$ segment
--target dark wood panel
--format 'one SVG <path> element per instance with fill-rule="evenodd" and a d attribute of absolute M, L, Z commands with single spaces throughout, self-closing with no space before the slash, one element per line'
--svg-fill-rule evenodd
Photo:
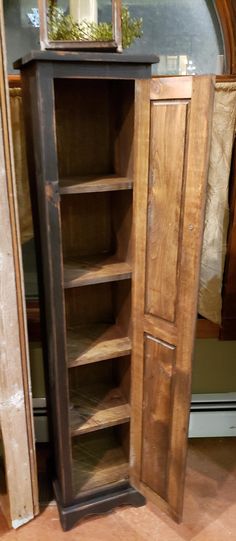
<path fill-rule="evenodd" d="M 113 147 L 114 143 L 111 136 L 111 126 L 110 111 L 112 116 L 111 91 L 111 82 L 103 80 L 95 80 L 91 86 L 90 80 L 75 80 L 72 85 L 70 80 L 60 80 L 56 79 L 54 85 L 55 89 L 56 125 L 58 153 L 59 175 L 61 177 L 80 176 L 110 174 L 114 173 L 113 166 Z"/>
<path fill-rule="evenodd" d="M 53 421 L 53 439 L 55 451 L 55 461 L 56 471 L 60 484 L 64 503 L 71 501 L 72 493 L 70 436 L 69 429 L 69 405 L 67 371 L 65 359 L 66 354 L 64 301 L 63 297 L 62 262 L 60 227 L 59 198 L 57 181 L 56 136 L 54 129 L 55 124 L 54 111 L 54 96 L 52 76 L 52 65 L 44 64 L 35 69 L 22 73 L 23 102 L 26 127 L 27 155 L 28 161 L 35 234 L 37 246 L 37 261 L 39 272 L 39 281 L 41 305 L 44 355 L 46 368 L 50 375 L 48 402 Z"/>
<path fill-rule="evenodd" d="M 151 489 L 159 494 L 162 498 L 167 499 L 167 488 L 169 441 L 171 428 L 172 404 L 172 383 L 174 367 L 175 353 L 175 348 L 168 344 L 161 342 L 150 336 L 146 335 L 145 338 L 144 361 L 144 372 L 143 413 L 143 439 L 141 480 L 148 485 Z"/>
<path fill-rule="evenodd" d="M 20 67 L 30 62 L 37 60 L 56 62 L 61 62 L 65 65 L 68 61 L 77 63 L 90 62 L 98 66 L 102 63 L 109 64 L 145 64 L 157 63 L 158 59 L 157 55 L 132 55 L 134 54 L 118 55 L 117 53 L 89 52 L 78 52 L 42 51 L 36 50 L 30 52 L 22 58 L 16 61 L 14 65 L 15 69 L 20 69 Z M 74 66 L 74 70 L 76 70 L 76 66 Z"/>
<path fill-rule="evenodd" d="M 147 261 L 146 284 L 146 300 L 145 311 L 171 322 L 175 320 L 177 294 L 178 266 L 181 209 L 181 202 L 184 195 L 184 160 L 186 129 L 187 104 L 183 102 L 170 103 L 153 101 L 151 107 L 150 161 L 148 204 Z"/>
<path fill-rule="evenodd" d="M 101 193 L 97 194 L 93 194 L 69 195 L 62 198 L 61 205 L 62 234 L 63 246 L 63 255 L 66 260 L 74 257 L 85 257 L 98 254 L 111 253 L 114 251 L 113 244 L 110 195 L 109 193 Z"/>

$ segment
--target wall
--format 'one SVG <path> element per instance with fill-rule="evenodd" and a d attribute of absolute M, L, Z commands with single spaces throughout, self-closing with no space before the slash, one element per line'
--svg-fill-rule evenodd
<path fill-rule="evenodd" d="M 197 339 L 195 347 L 195 352 L 193 364 L 193 370 L 192 393 L 213 393 L 236 392 L 236 341 L 221 342 L 216 339 Z"/>

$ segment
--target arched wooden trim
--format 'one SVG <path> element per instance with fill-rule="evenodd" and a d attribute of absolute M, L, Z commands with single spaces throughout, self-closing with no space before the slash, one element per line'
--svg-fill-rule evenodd
<path fill-rule="evenodd" d="M 221 27 L 223 33 L 225 49 L 226 65 L 226 73 L 231 74 L 236 74 L 236 9 L 235 0 L 215 0 L 215 5 Z"/>

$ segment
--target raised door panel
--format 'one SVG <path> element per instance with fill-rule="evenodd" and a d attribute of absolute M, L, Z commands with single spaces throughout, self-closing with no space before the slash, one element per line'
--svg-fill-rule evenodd
<path fill-rule="evenodd" d="M 171 415 L 172 387 L 175 364 L 175 347 L 166 343 L 160 341 L 146 334 L 144 340 L 144 376 L 143 387 L 144 391 L 143 410 L 143 442 L 142 453 L 141 476 L 142 480 L 154 491 L 159 493 L 163 498 L 166 498 L 166 492 L 168 468 L 168 458 Z"/>
<path fill-rule="evenodd" d="M 178 269 L 178 242 L 180 234 L 181 202 L 183 193 L 184 173 L 184 162 L 186 127 L 188 106 L 187 102 L 163 103 L 154 100 L 151 104 L 150 153 L 150 163 L 148 189 L 148 207 L 147 226 L 148 230 L 147 239 L 145 305 L 145 312 L 172 322 L 175 321 Z M 160 259 L 163 263 L 158 267 Z"/>
<path fill-rule="evenodd" d="M 209 77 L 153 79 L 149 84 L 137 83 L 136 94 L 136 128 L 142 127 L 142 137 L 136 137 L 134 148 L 135 153 L 134 222 L 133 325 L 131 458 L 132 482 L 146 495 L 156 502 L 161 503 L 170 510 L 176 519 L 180 519 L 182 514 L 189 414 L 191 391 L 191 366 L 196 324 L 199 272 L 209 153 L 209 147 L 214 89 L 213 79 Z"/>

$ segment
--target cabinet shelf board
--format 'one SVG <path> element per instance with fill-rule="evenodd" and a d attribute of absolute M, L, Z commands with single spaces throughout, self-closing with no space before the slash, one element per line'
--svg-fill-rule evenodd
<path fill-rule="evenodd" d="M 112 388 L 107 384 L 105 385 L 94 385 L 82 387 L 78 387 L 76 394 L 75 393 L 71 394 L 71 399 L 72 407 L 70 411 L 70 421 L 71 435 L 74 436 L 85 433 L 95 431 L 99 429 L 106 428 L 128 422 L 130 418 L 130 406 L 122 394 L 120 387 Z"/>
<path fill-rule="evenodd" d="M 125 356 L 131 354 L 131 341 L 128 336 L 124 336 L 121 329 L 117 325 L 99 324 L 92 324 L 88 325 L 78 326 L 68 330 L 67 337 L 67 344 L 68 364 L 69 368 L 76 366 L 87 364 L 113 358 Z"/>
<path fill-rule="evenodd" d="M 61 195 L 71 194 L 88 193 L 125 190 L 130 190 L 133 186 L 133 182 L 130 178 L 113 175 L 97 175 L 82 177 L 69 177 L 60 179 L 59 184 L 59 190 Z"/>
<path fill-rule="evenodd" d="M 82 436 L 73 440 L 72 450 L 73 460 L 72 467 L 74 491 L 80 494 L 84 491 L 91 490 L 100 487 L 127 480 L 129 476 L 129 465 L 122 446 L 120 445 L 112 431 L 106 431 L 106 430 Z"/>
<path fill-rule="evenodd" d="M 70 260 L 66 261 L 64 267 L 64 287 L 67 288 L 82 286 L 93 284 L 110 282 L 114 281 L 127 279 L 131 278 L 131 266 L 129 263 L 122 261 L 118 261 L 115 256 L 103 255 L 80 259 L 80 261 Z"/>

